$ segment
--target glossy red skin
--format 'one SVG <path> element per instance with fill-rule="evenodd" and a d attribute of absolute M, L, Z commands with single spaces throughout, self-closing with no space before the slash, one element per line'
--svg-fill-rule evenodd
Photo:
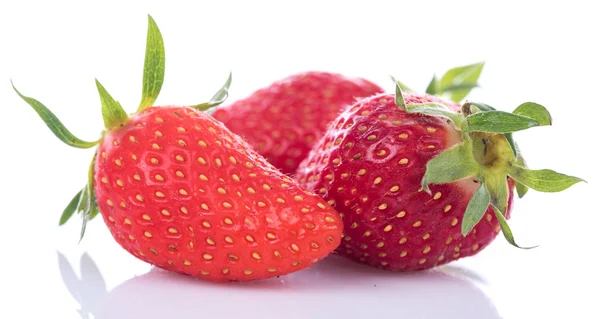
<path fill-rule="evenodd" d="M 301 184 L 318 193 L 342 215 L 345 229 L 344 238 L 337 252 L 359 262 L 394 271 L 407 271 L 431 268 L 461 258 L 476 254 L 493 241 L 500 229 L 499 224 L 491 208 L 486 211 L 484 217 L 465 238 L 461 233 L 462 215 L 478 184 L 471 179 L 442 185 L 430 185 L 431 195 L 422 190 L 420 183 L 429 160 L 458 141 L 459 135 L 447 121 L 441 118 L 407 113 L 399 109 L 394 102 L 394 96 L 384 94 L 359 101 L 339 116 L 325 135 L 298 169 L 297 178 Z M 405 103 L 444 102 L 432 96 L 405 93 Z M 511 181 L 509 200 L 509 213 L 512 206 L 512 185 Z M 451 109 L 458 110 L 460 105 L 446 103 Z M 402 158 L 409 159 L 407 164 L 399 164 Z M 385 155 L 378 155 L 379 150 L 386 150 Z M 373 141 L 367 138 L 371 135 L 377 136 Z M 359 173 L 361 169 L 367 169 L 363 176 Z M 358 153 L 362 154 L 358 160 L 353 157 Z M 401 134 L 409 134 L 405 139 L 400 138 Z M 377 177 L 382 177 L 381 181 L 376 184 Z M 393 186 L 399 186 L 395 192 Z"/>
<path fill-rule="evenodd" d="M 253 93 L 248 97 L 229 105 L 218 108 L 212 115 L 222 122 L 233 132 L 241 136 L 272 164 L 286 174 L 294 173 L 298 165 L 307 155 L 313 146 L 325 132 L 329 123 L 346 107 L 360 98 L 383 92 L 380 87 L 362 78 L 351 78 L 338 74 L 322 72 L 307 72 L 289 76 Z"/>
<path fill-rule="evenodd" d="M 95 170 L 95 190 L 100 211 L 113 237 L 123 248 L 141 260 L 165 269 L 214 281 L 249 280 L 282 275 L 305 268 L 326 256 L 339 245 L 342 228 L 339 215 L 318 196 L 308 193 L 269 164 L 236 135 L 209 116 L 190 108 L 172 107 L 152 107 L 132 117 L 123 128 L 107 133 L 99 147 Z M 268 231 L 277 238 L 267 238 Z M 162 192 L 165 197 L 159 197 L 156 192 Z M 227 224 L 225 218 L 231 218 L 231 224 Z M 297 245 L 298 251 L 293 250 L 292 244 Z M 252 253 L 258 253 L 258 259 Z"/>

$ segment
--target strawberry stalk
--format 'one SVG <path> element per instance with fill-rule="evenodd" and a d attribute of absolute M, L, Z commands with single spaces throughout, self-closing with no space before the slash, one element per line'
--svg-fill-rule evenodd
<path fill-rule="evenodd" d="M 518 247 L 505 217 L 508 205 L 509 189 L 508 179 L 513 178 L 519 197 L 523 197 L 529 188 L 542 192 L 560 192 L 583 180 L 577 177 L 562 174 L 549 169 L 533 170 L 526 167 L 524 159 L 512 137 L 512 133 L 534 127 L 552 125 L 552 119 L 547 109 L 541 105 L 530 102 L 522 103 L 511 113 L 497 110 L 486 104 L 470 102 L 463 103 L 461 112 L 455 112 L 438 103 L 406 104 L 402 95 L 403 84 L 397 82 L 395 104 L 401 109 L 409 113 L 416 113 L 447 118 L 461 134 L 462 142 L 457 144 L 434 157 L 426 164 L 426 171 L 421 182 L 423 190 L 430 194 L 429 184 L 445 184 L 468 178 L 480 184 L 467 206 L 461 227 L 462 233 L 465 237 L 482 218 L 489 206 L 493 208 L 507 242 Z"/>
<path fill-rule="evenodd" d="M 130 117 L 117 100 L 114 99 L 97 79 L 95 81 L 101 101 L 101 110 L 105 128 L 100 139 L 90 142 L 79 138 L 69 131 L 65 126 L 44 104 L 33 98 L 22 95 L 13 84 L 14 91 L 37 112 L 40 117 L 59 140 L 72 147 L 85 149 L 95 147 L 102 142 L 105 133 L 123 127 Z M 161 90 L 164 79 L 165 69 L 165 53 L 163 37 L 154 19 L 149 15 L 143 75 L 142 98 L 135 115 L 154 104 Z M 96 153 L 93 158 L 89 167 L 87 184 L 72 198 L 60 217 L 59 225 L 64 225 L 77 211 L 82 217 L 81 240 L 85 232 L 87 222 L 97 216 L 99 212 L 94 190 L 93 182 Z M 210 111 L 210 109 L 223 103 L 227 99 L 232 76 L 231 71 L 226 82 L 208 102 L 189 107 L 204 111 Z"/>

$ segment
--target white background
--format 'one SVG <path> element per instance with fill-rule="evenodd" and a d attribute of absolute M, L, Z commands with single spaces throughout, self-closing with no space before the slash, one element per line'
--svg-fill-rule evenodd
<path fill-rule="evenodd" d="M 0 3 L 0 244 L 0 318 L 217 318 L 235 316 L 249 318 L 536 318 L 600 318 L 597 302 L 600 280 L 597 272 L 600 176 L 597 162 L 598 142 L 600 50 L 598 46 L 599 18 L 592 1 L 489 2 L 479 1 L 295 1 L 197 1 L 193 4 L 176 1 L 104 1 L 4 1 Z M 438 74 L 453 66 L 486 61 L 479 87 L 469 97 L 508 111 L 527 100 L 545 104 L 553 115 L 555 125 L 515 134 L 532 168 L 550 168 L 588 180 L 560 194 L 531 193 L 516 203 L 511 222 L 516 238 L 524 245 L 541 245 L 532 251 L 517 250 L 500 238 L 480 254 L 434 271 L 415 274 L 396 274 L 379 271 L 331 258 L 308 270 L 277 279 L 242 285 L 216 285 L 154 270 L 121 250 L 109 235 L 100 218 L 91 223 L 85 239 L 78 245 L 78 219 L 59 229 L 58 217 L 74 193 L 84 184 L 92 151 L 71 149 L 57 140 L 24 102 L 10 88 L 11 77 L 21 92 L 44 102 L 79 137 L 90 140 L 97 138 L 102 128 L 99 98 L 93 81 L 95 77 L 131 112 L 139 104 L 147 15 L 153 15 L 164 36 L 167 56 L 166 77 L 158 104 L 191 105 L 207 100 L 222 83 L 230 69 L 234 72 L 231 100 L 238 99 L 275 80 L 305 70 L 325 70 L 366 77 L 392 91 L 391 73 L 415 89 L 424 90 L 434 72 Z"/>

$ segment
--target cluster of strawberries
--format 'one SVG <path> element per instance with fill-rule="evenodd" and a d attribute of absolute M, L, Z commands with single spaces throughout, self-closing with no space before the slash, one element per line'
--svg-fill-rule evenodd
<path fill-rule="evenodd" d="M 273 277 L 304 269 L 335 252 L 362 263 L 394 271 L 410 271 L 430 268 L 478 253 L 493 241 L 500 230 L 511 244 L 517 246 L 506 221 L 510 216 L 514 190 L 521 198 L 529 188 L 545 192 L 559 192 L 582 180 L 549 170 L 528 169 L 511 133 L 553 122 L 545 107 L 528 101 L 510 112 L 499 111 L 484 103 L 461 102 L 478 81 L 482 63 L 452 69 L 439 79 L 434 77 L 425 93 L 417 93 L 397 81 L 395 93 L 385 93 L 383 89 L 367 80 L 319 71 L 292 75 L 229 105 L 221 105 L 227 97 L 232 76 L 209 102 L 193 106 L 153 106 L 163 82 L 165 61 L 163 39 L 154 21 L 149 17 L 142 100 L 136 112 L 129 115 L 98 81 L 105 128 L 99 141 L 89 142 L 75 137 L 43 104 L 16 91 L 40 116 L 59 139 L 73 147 L 97 149 L 89 170 L 88 183 L 76 194 L 60 218 L 61 225 L 77 212 L 83 217 L 82 237 L 87 222 L 100 214 L 115 240 L 132 255 L 157 267 L 214 281 L 239 281 Z"/>

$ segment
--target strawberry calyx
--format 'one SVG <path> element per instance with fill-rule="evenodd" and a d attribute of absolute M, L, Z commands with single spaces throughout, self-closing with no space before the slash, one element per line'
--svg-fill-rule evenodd
<path fill-rule="evenodd" d="M 464 213 L 461 230 L 465 237 L 483 217 L 487 209 L 491 206 L 499 222 L 504 235 L 508 242 L 519 248 L 532 248 L 518 246 L 506 221 L 509 193 L 509 179 L 513 180 L 519 197 L 523 197 L 529 188 L 542 192 L 560 192 L 579 182 L 586 182 L 580 178 L 559 173 L 549 169 L 535 170 L 527 168 L 525 161 L 511 133 L 539 126 L 548 126 L 552 124 L 552 119 L 547 109 L 541 105 L 531 102 L 522 103 L 511 113 L 497 110 L 486 104 L 466 101 L 462 106 L 461 111 L 456 112 L 439 103 L 406 104 L 402 94 L 402 85 L 397 83 L 395 100 L 398 107 L 406 112 L 446 118 L 460 132 L 462 141 L 435 156 L 426 164 L 426 171 L 421 182 L 423 190 L 430 194 L 429 185 L 450 183 L 465 179 L 471 179 L 480 184 L 470 200 Z"/>
<path fill-rule="evenodd" d="M 101 102 L 101 108 L 105 129 L 98 140 L 90 141 L 82 140 L 69 131 L 53 112 L 36 99 L 21 94 L 10 80 L 14 90 L 26 103 L 30 105 L 59 140 L 72 147 L 85 149 L 95 147 L 101 143 L 106 132 L 116 130 L 126 125 L 130 117 L 118 101 L 113 98 L 99 81 L 95 79 Z M 154 19 L 148 14 L 148 26 L 143 75 L 142 97 L 139 105 L 133 116 L 154 105 L 161 90 L 164 79 L 165 69 L 165 53 L 163 37 Z M 77 211 L 82 217 L 81 240 L 85 232 L 87 222 L 97 216 L 99 210 L 96 201 L 93 183 L 96 154 L 95 152 L 88 170 L 88 179 L 86 185 L 76 193 L 62 213 L 58 224 L 63 226 Z M 232 78 L 231 71 L 226 82 L 208 102 L 195 105 L 189 107 L 208 112 L 213 108 L 221 104 L 227 99 Z"/>

